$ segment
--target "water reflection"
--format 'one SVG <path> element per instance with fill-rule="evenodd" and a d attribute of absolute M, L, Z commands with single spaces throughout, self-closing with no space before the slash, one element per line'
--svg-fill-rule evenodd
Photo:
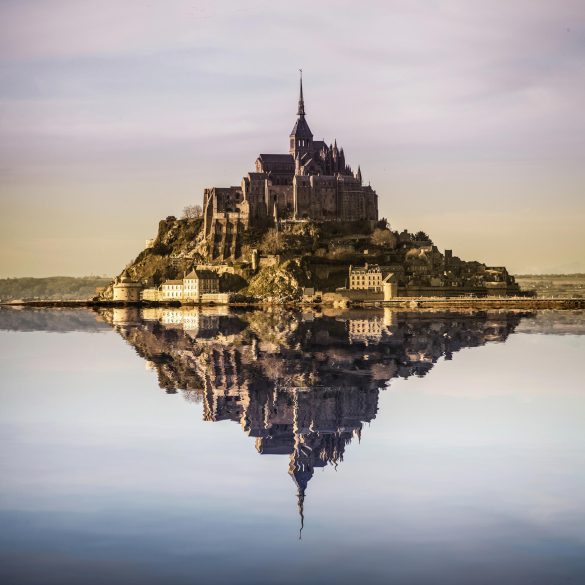
<path fill-rule="evenodd" d="M 109 326 L 92 311 L 74 308 L 53 308 L 49 309 L 43 308 L 0 306 L 0 331 L 27 332 L 41 331 L 62 333 L 75 332 L 101 332 L 109 330 Z"/>
<path fill-rule="evenodd" d="M 297 488 L 297 500 L 302 531 L 304 519 L 303 507 L 308 484 L 317 469 L 331 465 L 336 467 L 343 459 L 346 446 L 354 439 L 361 440 L 362 426 L 376 418 L 379 394 L 395 377 L 426 376 L 440 358 L 451 359 L 454 353 L 464 348 L 505 341 L 518 325 L 523 315 L 519 313 L 472 314 L 395 312 L 391 310 L 306 313 L 279 311 L 256 311 L 231 313 L 226 309 L 189 310 L 133 309 L 115 309 L 100 313 L 137 352 L 157 375 L 159 386 L 168 393 L 180 393 L 188 400 L 203 403 L 204 421 L 230 420 L 238 423 L 247 435 L 255 438 L 256 449 L 261 454 L 288 455 L 289 473 Z"/>
<path fill-rule="evenodd" d="M 520 584 L 584 582 L 585 400 L 580 366 L 585 348 L 584 312 L 539 312 L 535 314 L 465 314 L 369 312 L 151 311 L 33 311 L 0 308 L 1 435 L 0 454 L 0 583 L 154 583 L 379 583 Z M 305 516 L 301 542 L 296 541 Z"/>

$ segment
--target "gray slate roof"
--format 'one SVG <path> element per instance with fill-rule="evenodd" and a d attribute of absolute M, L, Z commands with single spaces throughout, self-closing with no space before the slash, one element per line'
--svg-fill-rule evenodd
<path fill-rule="evenodd" d="M 259 157 L 263 162 L 272 163 L 289 163 L 294 166 L 294 160 L 291 154 L 263 154 L 265 153 L 259 155 Z"/>
<path fill-rule="evenodd" d="M 297 120 L 291 132 L 290 136 L 294 136 L 298 138 L 305 138 L 312 139 L 313 135 L 304 116 L 300 116 Z"/>
<path fill-rule="evenodd" d="M 218 279 L 218 276 L 216 272 L 209 270 L 193 270 L 185 276 L 185 279 Z"/>

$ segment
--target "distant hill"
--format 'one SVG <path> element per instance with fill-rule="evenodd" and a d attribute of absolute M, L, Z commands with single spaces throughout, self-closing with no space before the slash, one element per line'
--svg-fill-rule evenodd
<path fill-rule="evenodd" d="M 111 282 L 111 278 L 94 276 L 78 277 L 55 276 L 43 278 L 12 278 L 0 279 L 0 301 L 7 301 L 19 299 L 26 300 L 40 299 L 45 300 L 83 300 L 96 296 L 96 288 L 106 287 Z"/>
<path fill-rule="evenodd" d="M 563 298 L 585 298 L 585 274 L 576 273 L 578 274 L 552 274 L 530 275 L 515 275 L 515 279 L 522 289 L 527 290 L 536 290 L 538 297 Z"/>

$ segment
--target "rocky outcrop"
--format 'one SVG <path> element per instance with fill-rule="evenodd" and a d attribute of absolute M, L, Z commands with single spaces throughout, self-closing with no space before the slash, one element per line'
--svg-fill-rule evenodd
<path fill-rule="evenodd" d="M 296 301 L 301 299 L 304 288 L 309 281 L 309 275 L 303 267 L 303 261 L 294 259 L 286 261 L 279 265 L 262 268 L 251 280 L 246 292 L 250 296 L 266 302 L 281 303 Z"/>
<path fill-rule="evenodd" d="M 166 279 L 179 279 L 198 264 L 229 264 L 232 276 L 224 275 L 220 284 L 221 292 L 241 292 L 244 299 L 273 303 L 295 302 L 301 299 L 304 286 L 325 292 L 330 292 L 346 287 L 349 265 L 359 266 L 367 263 L 380 266 L 392 274 L 401 296 L 429 296 L 444 297 L 466 295 L 503 297 L 518 294 L 520 290 L 514 279 L 503 266 L 491 267 L 479 262 L 462 260 L 447 250 L 442 254 L 425 233 L 393 232 L 384 219 L 374 225 L 369 222 L 283 222 L 277 230 L 248 229 L 242 234 L 241 251 L 238 260 L 222 261 L 215 257 L 214 247 L 223 237 L 220 233 L 204 234 L 202 219 L 178 219 L 170 216 L 160 222 L 157 236 L 150 246 L 141 252 L 123 271 L 124 275 L 149 287 L 157 287 Z M 101 300 L 113 299 L 111 284 L 100 296 Z"/>
<path fill-rule="evenodd" d="M 205 242 L 202 237 L 202 219 L 178 219 L 171 216 L 160 221 L 157 235 L 151 246 L 146 248 L 131 262 L 125 267 L 120 276 L 124 274 L 148 286 L 159 286 L 164 280 L 182 277 L 183 273 L 191 269 L 194 265 L 203 261 L 205 257 Z M 113 282 L 100 295 L 100 299 L 111 299 Z"/>

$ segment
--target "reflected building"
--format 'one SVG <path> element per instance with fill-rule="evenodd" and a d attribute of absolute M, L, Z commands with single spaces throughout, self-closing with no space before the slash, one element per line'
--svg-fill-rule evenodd
<path fill-rule="evenodd" d="M 362 342 L 366 344 L 380 342 L 383 333 L 392 334 L 392 326 L 396 324 L 396 311 L 386 307 L 381 314 L 372 315 L 368 312 L 361 316 L 357 315 L 347 321 L 348 325 L 349 339 L 350 343 L 357 342 Z"/>
<path fill-rule="evenodd" d="M 460 349 L 505 341 L 521 320 L 523 314 L 513 313 L 473 314 L 451 313 L 395 312 L 388 309 L 305 314 L 289 311 L 252 311 L 230 312 L 226 309 L 159 309 L 145 313 L 140 321 L 133 315 L 119 316 L 106 312 L 102 314 L 156 373 L 160 387 L 170 394 L 181 393 L 187 400 L 201 402 L 204 420 L 212 422 L 230 420 L 238 423 L 247 435 L 254 438 L 257 451 L 261 454 L 285 455 L 289 457 L 289 473 L 296 484 L 299 509 L 302 520 L 305 491 L 316 469 L 342 462 L 347 444 L 361 436 L 363 425 L 376 417 L 380 391 L 389 386 L 392 379 L 426 375 L 440 358 L 449 359 Z"/>

